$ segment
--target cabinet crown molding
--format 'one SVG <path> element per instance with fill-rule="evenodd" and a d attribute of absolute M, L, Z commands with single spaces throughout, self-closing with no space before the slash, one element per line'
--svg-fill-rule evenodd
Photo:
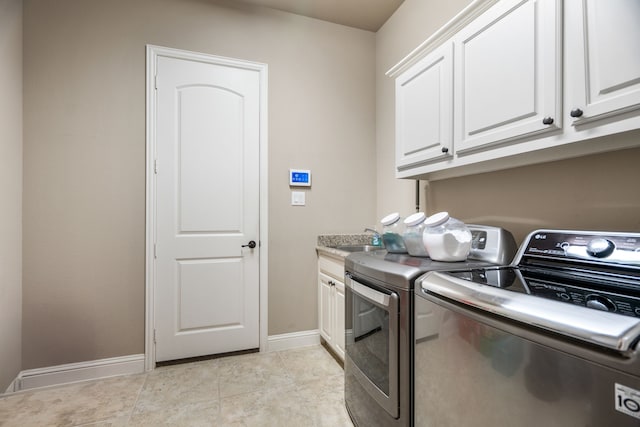
<path fill-rule="evenodd" d="M 385 73 L 389 77 L 394 78 L 410 67 L 451 37 L 500 0 L 473 0 L 472 2 L 443 26 L 423 42 L 400 61 Z"/>

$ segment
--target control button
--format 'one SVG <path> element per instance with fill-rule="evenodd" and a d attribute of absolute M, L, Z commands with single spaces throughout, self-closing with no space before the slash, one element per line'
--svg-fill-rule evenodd
<path fill-rule="evenodd" d="M 607 239 L 601 238 L 597 238 L 590 241 L 587 245 L 586 249 L 588 254 L 595 257 L 600 258 L 604 258 L 612 254 L 615 248 L 614 243 Z"/>
<path fill-rule="evenodd" d="M 635 308 L 634 311 L 637 316 L 640 316 L 640 308 Z"/>
<path fill-rule="evenodd" d="M 570 248 L 570 244 L 568 242 L 564 242 L 560 244 L 560 248 L 564 250 L 565 252 Z"/>
<path fill-rule="evenodd" d="M 609 299 L 605 297 L 599 295 L 591 294 L 586 297 L 586 306 L 591 308 L 604 311 L 615 312 L 616 308 L 615 304 Z"/>
<path fill-rule="evenodd" d="M 560 293 L 559 295 L 563 300 L 568 301 L 572 298 L 567 294 L 565 293 Z"/>

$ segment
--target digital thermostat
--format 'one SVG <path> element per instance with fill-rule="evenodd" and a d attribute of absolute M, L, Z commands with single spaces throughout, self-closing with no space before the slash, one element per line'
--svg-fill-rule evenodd
<path fill-rule="evenodd" d="M 311 170 L 291 169 L 289 171 L 289 186 L 298 186 L 311 187 Z"/>

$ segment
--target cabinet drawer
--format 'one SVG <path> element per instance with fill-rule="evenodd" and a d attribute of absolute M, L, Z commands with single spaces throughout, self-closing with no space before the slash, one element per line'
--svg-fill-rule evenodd
<path fill-rule="evenodd" d="M 318 263 L 319 270 L 323 273 L 336 279 L 340 281 L 344 281 L 344 263 L 340 260 L 334 258 L 323 256 L 319 256 Z"/>

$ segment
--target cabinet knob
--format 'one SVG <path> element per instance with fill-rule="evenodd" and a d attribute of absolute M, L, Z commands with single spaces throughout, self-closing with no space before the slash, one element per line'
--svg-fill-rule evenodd
<path fill-rule="evenodd" d="M 441 153 L 446 153 L 444 154 L 448 153 L 449 149 L 448 147 L 442 147 L 441 151 L 443 152 Z"/>
<path fill-rule="evenodd" d="M 544 125 L 550 125 L 554 123 L 554 119 L 551 117 L 545 117 L 542 122 L 543 122 Z"/>
<path fill-rule="evenodd" d="M 579 108 L 577 108 L 572 110 L 571 109 L 570 115 L 571 117 L 576 118 L 580 117 L 582 116 L 584 112 Z"/>

